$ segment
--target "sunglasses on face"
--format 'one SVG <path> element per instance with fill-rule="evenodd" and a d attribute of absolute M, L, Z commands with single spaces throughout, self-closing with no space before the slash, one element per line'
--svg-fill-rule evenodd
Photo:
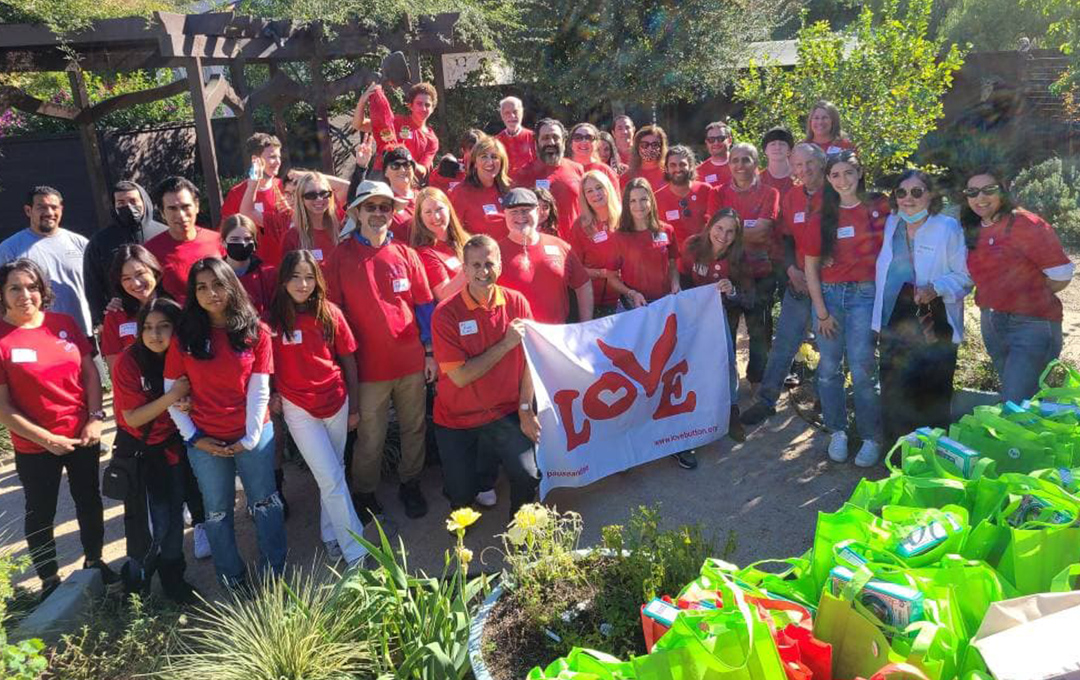
<path fill-rule="evenodd" d="M 659 150 L 662 146 L 662 143 L 658 141 L 651 142 L 643 142 L 639 143 L 639 148 Z"/>
<path fill-rule="evenodd" d="M 919 199 L 929 192 L 923 188 L 919 187 L 914 187 L 910 191 L 903 188 L 899 188 L 894 191 L 895 198 L 904 199 L 910 194 L 911 198 Z"/>
<path fill-rule="evenodd" d="M 991 196 L 999 194 L 1002 191 L 1000 185 L 996 184 L 991 184 L 981 187 L 965 188 L 962 193 L 967 198 L 976 198 L 980 193 L 987 196 Z"/>
<path fill-rule="evenodd" d="M 408 168 L 410 164 L 408 161 L 396 161 L 389 164 L 388 168 L 392 170 L 403 170 Z"/>
<path fill-rule="evenodd" d="M 725 142 L 728 138 L 724 136 L 706 136 L 706 142 L 712 144 L 717 144 Z"/>
<path fill-rule="evenodd" d="M 309 191 L 302 194 L 302 197 L 306 200 L 311 200 L 328 199 L 332 194 L 332 192 L 328 190 L 322 190 L 318 191 Z"/>
<path fill-rule="evenodd" d="M 366 203 L 361 207 L 365 212 L 372 213 L 379 212 L 384 213 L 391 213 L 393 210 L 393 205 L 388 203 Z"/>
<path fill-rule="evenodd" d="M 573 134 L 571 137 L 571 141 L 578 142 L 592 142 L 596 140 L 595 136 L 587 134 Z"/>

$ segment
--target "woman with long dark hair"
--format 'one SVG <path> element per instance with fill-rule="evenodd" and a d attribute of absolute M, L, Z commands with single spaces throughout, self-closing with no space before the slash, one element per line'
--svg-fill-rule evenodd
<path fill-rule="evenodd" d="M 188 455 L 203 495 L 207 516 L 206 528 L 219 581 L 230 587 L 245 583 L 245 565 L 237 550 L 233 521 L 235 498 L 234 477 L 239 472 L 249 508 L 254 518 L 261 553 L 273 572 L 280 575 L 284 569 L 286 545 L 282 504 L 274 483 L 274 434 L 268 411 L 273 360 L 269 329 L 261 323 L 233 269 L 219 258 L 205 258 L 194 263 L 189 276 L 186 301 L 176 338 L 169 347 L 165 371 L 165 389 L 170 389 L 173 381 L 185 375 L 191 383 L 191 409 L 189 415 L 172 406 L 169 411 L 187 445 Z"/>
<path fill-rule="evenodd" d="M 615 235 L 617 266 L 608 279 L 610 285 L 622 298 L 621 304 L 628 309 L 636 308 L 680 290 L 677 266 L 678 252 L 673 228 L 658 219 L 655 197 L 648 180 L 642 176 L 629 181 L 624 191 L 619 227 Z"/>
<path fill-rule="evenodd" d="M 1062 345 L 1062 304 L 1056 295 L 1069 284 L 1075 269 L 1052 226 L 1038 216 L 1013 204 L 1003 175 L 997 170 L 985 168 L 972 172 L 968 177 L 963 194 L 966 200 L 961 210 L 961 221 L 968 249 L 967 265 L 975 287 L 975 303 L 979 305 L 982 337 L 1002 384 L 1001 398 L 1018 403 L 1033 395 L 1038 388 L 1038 379 L 1045 366 L 1059 355 Z"/>
<path fill-rule="evenodd" d="M 557 204 L 554 197 L 549 190 L 541 187 L 536 187 L 533 191 L 537 198 L 538 202 L 538 222 L 537 231 L 543 234 L 547 234 L 553 236 L 559 236 L 558 226 L 559 222 L 559 213 Z"/>
<path fill-rule="evenodd" d="M 886 221 L 883 245 L 876 264 L 875 302 L 872 328 L 879 333 L 879 361 L 882 411 L 890 415 L 883 422 L 884 440 L 887 444 L 921 426 L 947 427 L 951 420 L 951 404 L 958 345 L 963 339 L 963 299 L 972 286 L 966 263 L 967 253 L 961 228 L 955 219 L 939 213 L 943 202 L 931 176 L 912 168 L 901 174 L 895 183 L 890 202 L 893 211 Z"/>
<path fill-rule="evenodd" d="M 182 377 L 174 381 L 168 391 L 164 387 L 165 357 L 182 310 L 172 299 L 162 297 L 151 300 L 141 308 L 136 317 L 137 331 L 135 342 L 118 357 L 113 373 L 114 408 L 117 426 L 113 456 L 134 459 L 138 468 L 131 492 L 125 500 L 124 517 L 128 562 L 122 571 L 126 585 L 133 591 L 148 593 L 152 576 L 157 573 L 165 593 L 172 600 L 187 604 L 197 601 L 193 589 L 184 579 L 185 563 L 183 555 L 183 507 L 185 491 L 184 469 L 186 465 L 184 445 L 167 410 L 189 394 L 190 383 Z"/>
<path fill-rule="evenodd" d="M 844 151 L 828 156 L 825 168 L 826 179 L 820 212 L 814 215 L 809 226 L 805 262 L 807 284 L 815 315 L 815 327 L 820 354 L 817 371 L 818 387 L 826 429 L 830 432 L 828 455 L 834 462 L 845 462 L 848 455 L 844 360 L 851 371 L 857 427 L 863 442 L 854 463 L 861 467 L 870 467 L 877 463 L 881 453 L 880 407 L 875 385 L 875 340 L 872 323 L 875 294 L 875 265 L 882 243 L 885 220 L 889 212 L 887 202 L 872 200 L 866 193 L 863 167 L 853 151 Z"/>
<path fill-rule="evenodd" d="M 162 283 L 162 271 L 156 257 L 139 244 L 126 244 L 117 249 L 109 271 L 109 281 L 119 300 L 119 309 L 109 307 L 104 317 L 101 335 L 101 351 L 111 374 L 116 362 L 123 350 L 135 343 L 139 333 L 136 317 L 143 306 L 165 292 Z"/>
<path fill-rule="evenodd" d="M 254 222 L 242 214 L 237 214 L 224 219 L 221 228 L 221 238 L 226 250 L 225 260 L 237 275 L 248 295 L 250 301 L 258 314 L 262 315 L 269 306 L 276 279 L 276 271 L 274 267 L 266 263 L 256 254 L 259 244 L 259 234 Z"/>
<path fill-rule="evenodd" d="M 321 501 L 321 536 L 329 556 L 334 559 L 343 557 L 350 566 L 356 564 L 368 553 L 352 536 L 362 534 L 363 527 L 352 504 L 346 480 L 343 458 L 348 430 L 355 429 L 359 422 L 359 388 L 355 355 L 356 341 L 339 308 L 327 300 L 325 281 L 317 262 L 308 250 L 287 252 L 282 262 L 268 317 L 273 336 L 275 375 L 274 387 L 280 398 L 280 407 L 291 434 L 319 486 Z"/>

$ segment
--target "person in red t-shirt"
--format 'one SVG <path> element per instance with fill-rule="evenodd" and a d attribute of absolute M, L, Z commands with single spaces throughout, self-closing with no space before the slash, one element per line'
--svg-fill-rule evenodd
<path fill-rule="evenodd" d="M 535 458 L 535 444 L 539 442 L 540 430 L 534 404 L 534 390 L 520 343 L 525 331 L 522 320 L 532 318 L 530 306 L 522 293 L 497 285 L 501 269 L 500 247 L 488 236 L 480 235 L 472 237 L 464 247 L 465 266 L 468 283 L 460 292 L 439 304 L 433 318 L 433 338 L 435 354 L 441 376 L 434 413 L 446 494 L 454 508 L 467 506 L 488 484 L 483 462 L 486 457 L 498 459 L 506 470 L 511 489 L 510 516 L 534 498 L 539 479 Z"/>
<path fill-rule="evenodd" d="M 161 286 L 162 278 L 161 268 L 156 258 L 142 246 L 135 244 L 126 244 L 117 250 L 109 272 L 109 280 L 113 290 L 117 292 L 117 298 L 111 303 L 105 315 L 100 338 L 101 351 L 111 375 L 121 353 L 139 338 L 137 318 L 140 308 L 164 292 Z"/>
<path fill-rule="evenodd" d="M 360 427 L 352 466 L 359 516 L 383 514 L 374 492 L 378 488 L 390 403 L 394 406 L 401 434 L 401 459 L 397 470 L 402 483 L 398 494 L 408 517 L 417 518 L 427 513 L 427 503 L 419 484 L 424 462 L 426 397 L 425 382 L 435 381 L 438 370 L 431 353 L 430 318 L 435 305 L 421 259 L 412 248 L 389 237 L 390 218 L 397 198 L 385 183 L 366 181 L 358 185 L 356 197 L 348 209 L 350 230 L 346 231 L 325 272 L 330 300 L 341 308 L 358 343 L 357 359 L 360 384 Z"/>
<path fill-rule="evenodd" d="M 465 180 L 448 194 L 464 230 L 470 234 L 487 234 L 498 240 L 506 235 L 505 217 L 502 210 L 501 199 L 511 189 L 511 181 L 508 174 L 509 162 L 506 151 L 501 143 L 494 138 L 484 136 L 477 142 L 469 159 Z"/>
<path fill-rule="evenodd" d="M 505 127 L 495 137 L 505 147 L 509 162 L 508 172 L 512 173 L 518 169 L 529 165 L 537 159 L 536 151 L 535 136 L 532 130 L 523 127 L 524 110 L 522 101 L 518 98 L 513 96 L 509 96 L 500 101 L 499 107 L 500 115 Z"/>
<path fill-rule="evenodd" d="M 166 409 L 187 397 L 191 386 L 185 377 L 174 381 L 170 389 L 165 390 L 163 374 L 166 354 L 181 316 L 181 308 L 169 298 L 156 298 L 148 302 L 138 312 L 135 323 L 138 330 L 132 344 L 118 356 L 113 374 L 113 394 L 117 428 L 112 457 L 133 459 L 140 473 L 130 480 L 131 487 L 124 503 L 124 526 L 128 563 L 123 566 L 122 575 L 128 590 L 149 594 L 152 576 L 156 571 L 167 596 L 179 604 L 193 604 L 199 601 L 194 589 L 184 578 L 185 564 L 183 553 L 185 482 L 186 466 L 184 445 Z"/>
<path fill-rule="evenodd" d="M 410 245 L 415 249 L 423 264 L 429 285 L 437 303 L 456 294 L 466 284 L 462 266 L 462 249 L 469 236 L 462 227 L 448 197 L 437 189 L 429 187 L 422 190 L 417 197 L 417 207 Z"/>
<path fill-rule="evenodd" d="M 199 201 L 198 189 L 189 180 L 174 176 L 166 179 L 158 186 L 157 193 L 162 211 L 169 229 L 148 241 L 145 246 L 157 259 L 162 269 L 162 286 L 169 295 L 182 304 L 186 295 L 190 268 L 197 261 L 206 257 L 221 257 L 224 252 L 218 232 L 196 226 Z"/>
<path fill-rule="evenodd" d="M 733 142 L 733 138 L 729 125 L 722 121 L 715 121 L 706 126 L 705 133 L 705 143 L 709 156 L 698 167 L 696 171 L 696 179 L 706 183 L 713 187 L 727 185 L 731 180 L 731 173 L 729 165 L 729 153 Z"/>
<path fill-rule="evenodd" d="M 605 174 L 595 171 L 588 171 L 582 183 L 583 190 L 580 199 L 580 213 L 571 230 L 570 241 L 571 250 L 580 260 L 592 281 L 594 304 L 594 319 L 613 314 L 620 297 L 608 281 L 614 274 L 618 264 L 615 234 L 620 222 L 621 206 L 618 193 Z"/>
<path fill-rule="evenodd" d="M 759 170 L 759 178 L 762 183 L 776 189 L 781 199 L 794 184 L 790 162 L 790 157 L 794 144 L 794 137 L 785 127 L 778 126 L 772 128 L 765 133 L 761 147 L 766 159 L 766 167 Z"/>
<path fill-rule="evenodd" d="M 616 175 L 620 176 L 624 174 L 629 167 L 620 161 L 618 150 L 614 138 L 609 132 L 601 130 L 599 136 L 597 143 L 597 151 L 600 161 L 615 171 Z"/>
<path fill-rule="evenodd" d="M 1062 304 L 1057 296 L 1072 280 L 1074 267 L 1052 226 L 1035 214 L 1015 207 L 1001 173 L 992 169 L 980 169 L 970 174 L 963 192 L 966 199 L 961 211 L 961 222 L 968 246 L 967 266 L 975 287 L 975 302 L 980 307 L 982 336 L 1002 384 L 1002 398 L 1017 403 L 1032 396 L 1038 390 L 1038 379 L 1047 363 L 1057 358 L 1062 346 Z"/>
<path fill-rule="evenodd" d="M 416 167 L 407 147 L 399 146 L 387 150 L 383 157 L 384 177 L 397 199 L 390 228 L 393 238 L 404 244 L 409 244 L 415 205 L 415 193 L 419 185 L 416 176 Z"/>
<path fill-rule="evenodd" d="M 568 236 L 570 228 L 577 216 L 581 177 L 585 174 L 581 165 L 563 157 L 566 143 L 566 131 L 561 122 L 553 119 L 541 119 L 537 125 L 537 139 L 538 159 L 531 164 L 520 169 L 513 176 L 513 185 L 531 190 L 535 188 L 546 189 L 552 193 L 558 206 L 559 220 L 559 236 L 565 240 Z"/>
<path fill-rule="evenodd" d="M 620 181 L 614 169 L 600 158 L 599 149 L 599 130 L 590 123 L 580 123 L 571 128 L 570 135 L 571 159 L 582 166 L 585 171 L 595 170 L 606 175 L 617 191 L 620 187 Z"/>
<path fill-rule="evenodd" d="M 848 459 L 847 422 L 843 367 L 845 359 L 851 373 L 858 431 L 863 442 L 856 458 L 856 464 L 865 467 L 875 465 L 880 456 L 880 408 L 875 382 L 876 363 L 875 356 L 876 342 L 872 327 L 875 292 L 875 265 L 883 241 L 884 225 L 890 209 L 885 201 L 871 201 L 866 195 L 863 168 L 854 151 L 843 151 L 828 157 L 825 168 L 826 185 L 823 190 L 822 207 L 807 230 L 809 236 L 805 254 L 806 278 L 816 320 L 815 327 L 819 349 L 818 386 L 825 426 L 830 432 L 828 455 L 834 462 L 844 462 Z"/>
<path fill-rule="evenodd" d="M 536 195 L 538 202 L 538 222 L 537 229 L 539 233 L 558 237 L 559 211 L 553 195 L 547 189 L 537 188 L 532 191 Z"/>
<path fill-rule="evenodd" d="M 258 231 L 253 222 L 243 215 L 235 215 L 222 222 L 221 234 L 226 250 L 226 261 L 237 275 L 258 315 L 262 317 L 269 307 L 277 277 L 276 269 L 261 261 L 256 254 L 258 239 Z"/>
<path fill-rule="evenodd" d="M 439 189 L 447 194 L 464 181 L 467 175 L 470 160 L 473 149 L 480 140 L 486 136 L 480 129 L 468 129 L 461 140 L 461 160 L 454 158 L 450 153 L 444 156 L 435 170 L 428 176 L 428 186 Z"/>
<path fill-rule="evenodd" d="M 261 132 L 253 134 L 244 144 L 251 162 L 247 179 L 233 186 L 227 194 L 221 212 L 222 221 L 236 214 L 244 214 L 255 223 L 261 232 L 259 254 L 261 259 L 276 261 L 281 258 L 281 241 L 288 226 L 287 219 L 283 225 L 279 212 L 292 213 L 284 199 L 287 189 L 278 175 L 282 164 L 282 144 L 276 136 Z M 268 231 L 267 226 L 273 227 L 273 231 Z"/>
<path fill-rule="evenodd" d="M 528 301 L 538 322 L 556 324 L 566 323 L 570 312 L 568 289 L 572 289 L 577 297 L 579 322 L 593 319 L 593 289 L 588 275 L 583 265 L 563 239 L 538 232 L 538 201 L 532 190 L 517 188 L 510 191 L 503 200 L 509 234 L 499 242 L 503 271 L 503 285 L 521 292 Z"/>
<path fill-rule="evenodd" d="M 618 230 L 615 235 L 617 265 L 608 282 L 622 298 L 621 304 L 626 308 L 637 308 L 667 295 L 679 292 L 680 288 L 677 265 L 678 253 L 673 227 L 658 219 L 654 195 L 646 179 L 638 177 L 632 180 L 626 185 Z"/>
<path fill-rule="evenodd" d="M 622 179 L 624 187 L 632 180 L 639 177 L 645 178 L 654 192 L 658 191 L 666 182 L 664 160 L 667 156 L 668 146 L 667 134 L 659 125 L 645 125 L 635 133 L 632 154 L 627 172 Z"/>
<path fill-rule="evenodd" d="M 189 414 L 172 405 L 168 410 L 187 446 L 188 457 L 202 492 L 207 518 L 205 525 L 218 581 L 232 587 L 246 582 L 246 566 L 238 551 L 234 529 L 235 479 L 238 472 L 244 487 L 247 505 L 254 518 L 260 550 L 273 573 L 280 576 L 285 566 L 286 548 L 283 507 L 274 482 L 274 433 L 268 410 L 273 360 L 269 328 L 261 323 L 234 271 L 222 260 L 215 257 L 201 259 L 192 266 L 182 320 L 169 348 L 164 369 L 164 390 L 170 390 L 175 380 L 186 376 L 192 389 Z"/>
<path fill-rule="evenodd" d="M 349 566 L 357 565 L 368 553 L 352 536 L 362 534 L 363 527 L 350 498 L 343 461 L 348 430 L 359 426 L 359 388 L 355 355 L 356 341 L 340 309 L 328 301 L 321 268 L 309 251 L 300 250 L 288 253 L 282 263 L 267 318 L 271 330 L 275 370 L 272 408 L 281 410 L 290 433 L 319 486 L 321 505 L 320 533 L 328 554 L 333 559 L 343 557 Z"/>
<path fill-rule="evenodd" d="M 817 144 L 828 156 L 844 150 L 854 150 L 854 146 L 842 131 L 840 113 L 835 104 L 825 100 L 819 100 L 812 106 L 806 122 L 806 138 L 802 141 Z"/>
<path fill-rule="evenodd" d="M 30 259 L 18 258 L 0 266 L 3 317 L 0 321 L 0 422 L 9 430 L 15 453 L 15 466 L 25 497 L 24 531 L 34 568 L 42 583 L 42 593 L 45 597 L 60 585 L 53 528 L 61 476 L 66 469 L 71 495 L 75 503 L 86 567 L 100 568 L 107 582 L 116 582 L 116 576 L 101 559 L 104 532 L 102 503 L 98 485 L 98 463 L 103 419 L 101 382 L 85 332 L 71 316 L 46 311 L 54 298 L 49 282 L 40 267 Z"/>
<path fill-rule="evenodd" d="M 360 97 L 354 113 L 353 127 L 361 132 L 374 132 L 377 146 L 375 170 L 382 170 L 383 153 L 391 147 L 403 145 L 408 148 L 417 165 L 417 171 L 420 176 L 425 176 L 430 172 L 439 148 L 438 138 L 427 122 L 437 105 L 438 97 L 436 89 L 429 83 L 414 84 L 405 95 L 405 102 L 411 112 L 407 115 L 394 115 L 381 85 L 373 82 Z M 370 104 L 370 120 L 365 113 L 365 109 Z"/>
<path fill-rule="evenodd" d="M 612 123 L 611 134 L 614 140 L 616 146 L 619 162 L 629 167 L 634 154 L 635 125 L 632 119 L 627 115 L 619 115 L 614 118 Z"/>
<path fill-rule="evenodd" d="M 301 174 L 297 177 L 293 203 L 297 206 L 293 217 L 294 223 L 284 237 L 282 247 L 283 254 L 299 249 L 309 250 L 323 268 L 324 272 L 331 255 L 340 240 L 339 235 L 342 229 L 341 218 L 342 212 L 326 175 L 314 171 Z"/>
<path fill-rule="evenodd" d="M 689 147 L 677 145 L 669 149 L 665 158 L 665 178 L 669 181 L 655 193 L 658 215 L 662 220 L 672 225 L 675 231 L 676 243 L 680 247 L 685 240 L 694 235 L 699 234 L 708 222 L 707 214 L 712 188 L 706 183 L 692 180 L 697 163 L 695 155 Z"/>

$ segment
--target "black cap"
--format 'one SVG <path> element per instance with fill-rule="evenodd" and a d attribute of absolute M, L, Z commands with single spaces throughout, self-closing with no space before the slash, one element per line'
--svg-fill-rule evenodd
<path fill-rule="evenodd" d="M 765 134 L 763 139 L 762 150 L 772 141 L 782 141 L 788 144 L 790 150 L 794 145 L 794 138 L 791 132 L 784 127 L 780 126 L 776 126 L 768 130 Z"/>
<path fill-rule="evenodd" d="M 415 163 L 408 148 L 404 146 L 396 146 L 385 151 L 383 155 L 383 167 L 385 168 L 395 162 L 406 161 L 410 163 Z"/>
<path fill-rule="evenodd" d="M 522 206 L 538 206 L 538 200 L 534 192 L 525 188 L 514 188 L 501 198 L 501 202 L 504 209 Z"/>

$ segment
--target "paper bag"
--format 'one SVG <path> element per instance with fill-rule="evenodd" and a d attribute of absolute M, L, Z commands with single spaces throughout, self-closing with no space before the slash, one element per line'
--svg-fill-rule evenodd
<path fill-rule="evenodd" d="M 1080 622 L 1080 590 L 1063 593 L 1047 593 L 1025 596 L 991 604 L 973 641 L 996 680 L 1080 680 L 1080 645 L 1076 645 Z"/>

